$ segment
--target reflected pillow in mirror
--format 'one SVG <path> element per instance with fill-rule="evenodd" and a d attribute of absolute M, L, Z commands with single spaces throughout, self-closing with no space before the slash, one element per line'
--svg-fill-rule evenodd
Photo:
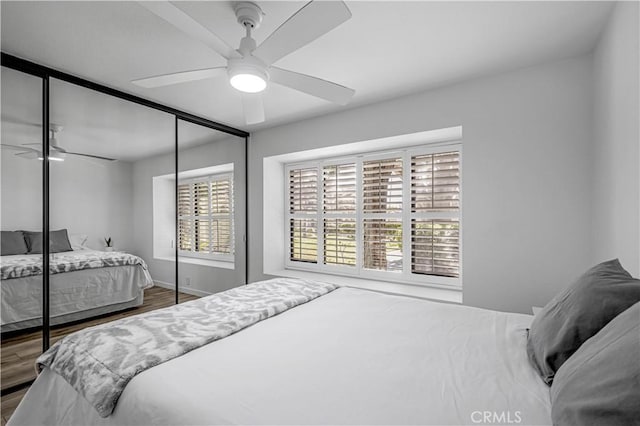
<path fill-rule="evenodd" d="M 72 251 L 66 228 L 59 230 L 49 232 L 50 253 L 55 253 Z M 26 242 L 29 249 L 29 254 L 41 254 L 43 250 L 42 236 L 42 232 L 23 231 L 24 233 Z"/>
<path fill-rule="evenodd" d="M 4 256 L 9 255 L 13 255 L 26 254 L 28 251 L 28 247 L 25 240 L 25 237 L 22 231 L 1 231 L 0 240 L 0 255 Z"/>

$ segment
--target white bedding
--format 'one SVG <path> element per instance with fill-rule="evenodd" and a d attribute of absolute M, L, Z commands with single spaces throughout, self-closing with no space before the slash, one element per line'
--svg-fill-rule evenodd
<path fill-rule="evenodd" d="M 124 391 L 112 416 L 103 418 L 60 377 L 46 369 L 37 379 L 10 420 L 9 425 L 76 424 L 178 425 L 215 424 L 473 424 L 488 412 L 507 423 L 508 419 L 524 424 L 551 424 L 548 388 L 528 364 L 525 347 L 527 327 L 532 317 L 381 294 L 357 289 L 341 288 L 329 294 L 141 373 L 132 380 Z"/>
<path fill-rule="evenodd" d="M 81 313 L 89 312 L 96 316 L 101 308 L 121 306 L 137 300 L 141 303 L 143 290 L 153 285 L 140 265 L 125 265 L 105 268 L 86 269 L 50 275 L 50 308 L 52 325 L 84 318 Z M 34 275 L 25 277 L 1 280 L 1 323 L 3 332 L 41 325 L 42 307 L 42 275 Z M 92 249 L 81 252 L 92 253 Z M 110 312 L 102 309 L 100 313 Z"/>

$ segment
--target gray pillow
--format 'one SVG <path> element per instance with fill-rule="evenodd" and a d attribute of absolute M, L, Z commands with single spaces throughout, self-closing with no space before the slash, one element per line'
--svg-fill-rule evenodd
<path fill-rule="evenodd" d="M 600 264 L 590 269 L 569 287 L 555 297 L 536 315 L 529 331 L 527 349 L 529 360 L 547 384 L 551 384 L 555 373 L 568 358 L 588 339 L 594 335 L 619 314 L 640 300 L 640 280 L 632 278 L 630 274 L 624 270 L 617 259 Z"/>
<path fill-rule="evenodd" d="M 50 253 L 54 253 L 72 251 L 66 228 L 61 230 L 53 231 L 49 231 L 49 241 Z M 43 250 L 43 243 L 42 232 L 23 231 L 25 235 L 25 239 L 29 249 L 29 254 L 41 254 Z"/>
<path fill-rule="evenodd" d="M 0 236 L 0 255 L 4 256 L 7 255 L 11 255 L 26 254 L 28 250 L 24 235 L 22 231 L 1 231 Z"/>
<path fill-rule="evenodd" d="M 551 388 L 552 418 L 554 425 L 640 425 L 640 302 L 636 304 L 618 316 L 594 336 L 585 342 L 558 370 Z"/>

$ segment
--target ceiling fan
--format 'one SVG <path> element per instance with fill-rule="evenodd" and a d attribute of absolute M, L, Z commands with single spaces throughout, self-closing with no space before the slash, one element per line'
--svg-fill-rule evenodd
<path fill-rule="evenodd" d="M 260 26 L 264 13 L 258 5 L 252 2 L 241 1 L 234 4 L 234 9 L 238 22 L 246 29 L 246 36 L 242 38 L 238 50 L 234 49 L 223 40 L 178 8 L 167 1 L 141 1 L 139 4 L 193 38 L 202 42 L 227 60 L 227 66 L 180 72 L 133 80 L 132 83 L 147 88 L 152 88 L 215 77 L 226 71 L 231 85 L 242 93 L 242 100 L 246 123 L 255 124 L 265 121 L 264 109 L 261 94 L 270 82 L 276 83 L 345 106 L 354 95 L 355 91 L 347 87 L 311 76 L 275 67 L 274 63 L 323 35 L 351 18 L 351 12 L 343 1 L 311 1 L 295 13 L 258 46 L 252 36 L 252 31 Z"/>
<path fill-rule="evenodd" d="M 72 155 L 108 161 L 116 161 L 116 159 L 94 155 L 68 151 L 60 146 L 56 137 L 57 134 L 62 131 L 63 127 L 52 123 L 50 127 L 51 136 L 49 140 L 49 159 L 55 161 L 64 161 L 67 155 Z M 43 160 L 43 155 L 41 150 L 30 147 L 33 146 L 41 146 L 41 142 L 36 142 L 34 143 L 28 143 L 19 145 L 1 144 L 2 148 L 21 151 L 23 151 L 15 154 L 15 155 L 26 159 L 34 159 Z"/>

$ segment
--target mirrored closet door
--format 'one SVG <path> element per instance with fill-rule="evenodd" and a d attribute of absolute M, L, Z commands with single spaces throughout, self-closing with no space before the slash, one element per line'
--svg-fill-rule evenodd
<path fill-rule="evenodd" d="M 247 133 L 165 106 L 3 54 L 2 83 L 1 224 L 2 230 L 2 395 L 27 387 L 35 377 L 34 362 L 41 353 L 63 337 L 82 329 L 215 293 L 246 283 L 246 153 Z"/>
<path fill-rule="evenodd" d="M 51 78 L 50 87 L 50 163 L 50 238 L 53 267 L 50 273 L 50 305 L 51 343 L 72 332 L 127 316 L 173 305 L 175 286 L 173 281 L 175 262 L 170 240 L 155 231 L 160 217 L 175 217 L 175 199 L 173 191 L 157 194 L 154 190 L 154 177 L 160 173 L 175 175 L 175 152 L 174 119 L 172 115 L 86 88 Z M 171 235 L 172 226 L 163 231 Z"/>
<path fill-rule="evenodd" d="M 35 378 L 34 359 L 42 350 L 43 274 L 42 239 L 43 215 L 43 98 L 43 82 L 41 78 L 2 66 L 1 75 L 1 133 L 0 168 L 1 200 L 0 225 L 2 233 L 0 237 L 1 247 L 0 268 L 2 352 L 1 381 L 3 394 L 24 382 Z"/>
<path fill-rule="evenodd" d="M 195 296 L 203 296 L 229 289 L 246 283 L 246 250 L 245 237 L 246 233 L 245 152 L 245 139 L 183 120 L 177 120 L 178 130 L 178 180 L 177 184 L 178 204 L 178 279 L 181 302 Z"/>

